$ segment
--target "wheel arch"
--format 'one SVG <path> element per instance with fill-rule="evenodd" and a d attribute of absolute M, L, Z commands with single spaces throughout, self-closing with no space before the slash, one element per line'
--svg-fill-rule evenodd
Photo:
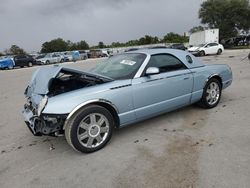
<path fill-rule="evenodd" d="M 222 88 L 223 84 L 222 79 L 220 75 L 218 74 L 214 74 L 212 75 L 211 75 L 207 78 L 203 88 L 205 88 L 206 85 L 210 79 L 214 78 L 218 80 L 220 83 Z"/>
<path fill-rule="evenodd" d="M 66 119 L 63 128 L 64 131 L 65 129 L 65 128 L 70 120 L 74 117 L 75 114 L 84 108 L 91 105 L 97 105 L 103 107 L 109 111 L 113 117 L 114 119 L 115 127 L 119 128 L 120 120 L 118 114 L 119 112 L 116 106 L 111 102 L 107 100 L 103 99 L 94 99 L 96 100 L 91 100 L 80 104 L 73 109 L 69 114 Z"/>

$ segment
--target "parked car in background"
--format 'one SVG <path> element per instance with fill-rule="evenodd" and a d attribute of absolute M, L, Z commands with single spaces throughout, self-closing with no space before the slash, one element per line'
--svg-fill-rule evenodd
<path fill-rule="evenodd" d="M 147 48 L 149 49 L 166 49 L 168 47 L 164 46 L 154 46 L 152 47 Z"/>
<path fill-rule="evenodd" d="M 83 60 L 84 60 L 88 59 L 88 55 L 86 51 L 84 50 L 79 50 L 80 55 L 80 59 Z"/>
<path fill-rule="evenodd" d="M 108 57 L 108 54 L 102 52 L 104 51 L 101 50 L 90 50 L 88 54 L 88 58 L 95 58 Z"/>
<path fill-rule="evenodd" d="M 162 114 L 197 102 L 203 108 L 215 108 L 221 99 L 222 90 L 231 85 L 232 81 L 232 73 L 231 69 L 228 65 L 218 64 L 211 64 L 207 65 L 191 54 L 185 51 L 170 49 L 145 49 L 112 56 L 105 61 L 99 64 L 90 72 L 84 72 L 59 66 L 39 68 L 33 75 L 32 79 L 25 91 L 27 102 L 24 106 L 23 114 L 24 120 L 33 134 L 37 136 L 46 135 L 52 136 L 64 133 L 67 141 L 71 147 L 80 152 L 94 152 L 104 147 L 111 138 L 114 127 L 118 128 Z"/>
<path fill-rule="evenodd" d="M 69 62 L 73 61 L 73 57 L 71 52 L 64 52 L 63 54 L 65 63 L 66 62 L 68 62 L 71 61 Z"/>
<path fill-rule="evenodd" d="M 232 48 L 238 46 L 249 46 L 250 44 L 250 35 L 241 35 L 243 36 L 239 36 L 226 39 L 222 40 L 221 42 L 225 48 Z"/>
<path fill-rule="evenodd" d="M 79 51 L 66 51 L 68 52 L 64 52 L 64 61 L 68 62 L 71 61 L 69 62 L 73 61 L 75 62 L 76 61 L 81 60 L 81 56 Z"/>
<path fill-rule="evenodd" d="M 35 63 L 36 65 L 36 61 L 32 56 L 24 54 L 22 55 L 17 55 L 13 57 L 15 64 L 15 66 L 22 67 L 26 66 L 30 67 L 34 65 Z"/>
<path fill-rule="evenodd" d="M 15 63 L 12 57 L 0 57 L 0 69 L 13 69 L 15 65 Z"/>
<path fill-rule="evenodd" d="M 62 52 L 54 52 L 54 54 L 55 54 L 59 56 L 60 56 L 61 60 L 60 62 L 62 63 L 66 61 L 65 60 L 64 53 Z"/>
<path fill-rule="evenodd" d="M 185 44 L 179 43 L 175 44 L 173 44 L 168 47 L 169 48 L 182 50 L 186 50 L 187 48 L 183 45 Z"/>
<path fill-rule="evenodd" d="M 81 59 L 80 52 L 78 51 L 74 51 L 70 52 L 72 53 L 73 60 L 74 62 L 80 60 Z"/>
<path fill-rule="evenodd" d="M 127 52 L 136 51 L 140 49 L 138 48 L 128 48 L 130 49 L 126 49 L 125 52 Z"/>
<path fill-rule="evenodd" d="M 47 55 L 45 54 L 40 54 L 36 56 L 35 59 L 37 60 L 45 57 Z"/>
<path fill-rule="evenodd" d="M 191 47 L 187 50 L 191 53 L 196 56 L 202 56 L 215 54 L 220 55 L 224 50 L 224 49 L 223 45 L 222 45 L 218 43 L 206 43 L 208 44 L 203 44 L 196 46 Z"/>
<path fill-rule="evenodd" d="M 36 60 L 37 64 L 42 65 L 56 63 L 60 63 L 64 62 L 64 58 L 61 56 L 57 54 L 52 53 L 48 53 L 50 54 L 47 54 L 43 57 L 39 59 Z"/>

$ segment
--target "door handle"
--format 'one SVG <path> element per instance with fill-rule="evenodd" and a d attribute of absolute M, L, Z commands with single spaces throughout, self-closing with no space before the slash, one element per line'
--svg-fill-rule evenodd
<path fill-rule="evenodd" d="M 185 77 L 184 80 L 187 80 L 191 77 Z"/>

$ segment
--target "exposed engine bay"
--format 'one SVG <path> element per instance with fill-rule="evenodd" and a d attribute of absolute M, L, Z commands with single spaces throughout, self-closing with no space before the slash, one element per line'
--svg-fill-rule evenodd
<path fill-rule="evenodd" d="M 60 73 L 57 76 L 57 77 L 51 79 L 48 85 L 49 85 L 49 90 L 48 97 L 55 96 L 64 93 L 80 89 L 86 87 L 95 86 L 93 85 L 101 84 L 107 82 L 107 80 L 92 76 L 83 74 L 62 69 Z"/>

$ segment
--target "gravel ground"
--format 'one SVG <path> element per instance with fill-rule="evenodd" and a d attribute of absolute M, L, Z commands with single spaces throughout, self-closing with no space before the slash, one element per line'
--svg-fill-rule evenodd
<path fill-rule="evenodd" d="M 25 101 L 23 93 L 32 73 L 37 67 L 18 69 L 7 71 L 0 71 L 0 152 L 0 188 L 31 187 L 140 187 L 183 187 L 191 188 L 196 187 L 203 188 L 218 187 L 222 188 L 249 187 L 250 183 L 250 128 L 250 83 L 250 60 L 240 61 L 250 52 L 246 50 L 235 50 L 227 51 L 220 56 L 208 56 L 201 58 L 207 63 L 225 63 L 230 65 L 233 71 L 234 79 L 232 86 L 223 92 L 222 99 L 218 107 L 210 110 L 201 109 L 195 106 L 188 107 L 130 126 L 116 130 L 111 141 L 103 150 L 90 154 L 81 154 L 72 150 L 63 137 L 56 138 L 52 137 L 34 137 L 26 127 L 21 114 L 22 107 Z M 98 60 L 88 60 L 83 62 L 73 63 L 66 63 L 65 65 L 85 70 L 94 66 Z"/>

